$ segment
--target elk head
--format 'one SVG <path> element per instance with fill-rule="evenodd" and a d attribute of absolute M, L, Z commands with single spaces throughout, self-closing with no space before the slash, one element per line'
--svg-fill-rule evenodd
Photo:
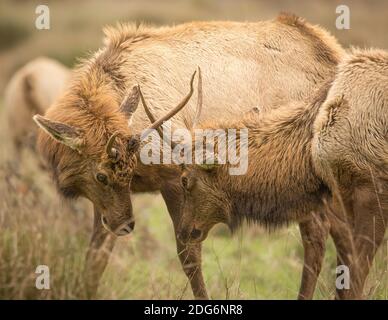
<path fill-rule="evenodd" d="M 137 154 L 140 144 L 140 136 L 131 132 L 130 125 L 133 115 L 137 109 L 140 99 L 144 100 L 139 86 L 135 86 L 123 100 L 120 105 L 100 90 L 96 90 L 93 97 L 88 101 L 90 105 L 74 106 L 75 102 L 80 103 L 78 99 L 74 99 L 70 93 L 50 109 L 45 116 L 35 115 L 34 120 L 43 131 L 39 133 L 38 146 L 41 153 L 52 167 L 57 186 L 61 194 L 68 198 L 85 197 L 94 203 L 95 213 L 101 216 L 101 223 L 108 230 L 118 236 L 129 234 L 134 228 L 134 221 L 130 196 L 130 184 L 137 161 Z M 193 90 L 192 85 L 195 72 L 191 79 L 190 92 L 177 107 L 161 118 L 153 123 L 150 128 L 158 129 L 162 123 L 170 118 L 185 106 L 192 94 Z M 99 100 L 101 105 L 96 105 Z"/>
<path fill-rule="evenodd" d="M 223 170 L 222 166 L 185 165 L 180 180 L 183 192 L 182 217 L 178 229 L 178 239 L 183 243 L 195 243 L 200 242 L 206 239 L 209 232 L 213 226 L 219 223 L 225 223 L 230 225 L 231 210 L 231 206 L 229 198 L 222 188 L 222 180 L 218 178 L 223 175 L 218 171 Z"/>

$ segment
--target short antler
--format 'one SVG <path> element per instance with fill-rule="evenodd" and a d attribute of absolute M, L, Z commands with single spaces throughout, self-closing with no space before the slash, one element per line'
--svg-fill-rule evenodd
<path fill-rule="evenodd" d="M 202 76 L 200 67 L 198 67 L 198 90 L 197 103 L 197 107 L 194 119 L 192 125 L 192 129 L 196 127 L 198 123 L 200 116 L 201 116 L 203 99 L 202 84 Z"/>
<path fill-rule="evenodd" d="M 140 98 L 146 113 L 149 119 L 152 124 L 148 129 L 156 129 L 161 138 L 163 139 L 163 133 L 160 127 L 163 123 L 163 122 L 168 120 L 176 114 L 183 109 L 190 99 L 193 93 L 193 83 L 195 75 L 197 71 L 195 71 L 192 76 L 190 82 L 190 91 L 182 101 L 174 108 L 164 116 L 160 119 L 156 120 L 144 99 L 140 86 L 139 89 Z M 198 98 L 196 114 L 194 120 L 193 124 L 198 122 L 198 119 L 201 113 L 202 107 L 202 81 L 201 70 L 198 66 L 198 72 L 199 76 L 198 83 Z M 171 147 L 174 148 L 176 144 L 172 141 L 167 141 L 167 143 L 170 143 Z"/>
<path fill-rule="evenodd" d="M 116 138 L 119 133 L 117 132 L 116 132 L 112 134 L 112 135 L 109 139 L 106 145 L 106 152 L 110 158 L 116 159 L 118 155 L 117 152 L 117 151 L 113 146 Z"/>
<path fill-rule="evenodd" d="M 150 129 L 156 129 L 160 127 L 163 123 L 171 118 L 181 110 L 183 109 L 190 99 L 193 93 L 193 83 L 195 75 L 197 71 L 195 71 L 191 77 L 190 84 L 190 91 L 178 105 L 167 113 L 167 114 L 163 116 L 159 119 L 157 120 L 155 119 L 145 101 L 144 97 L 140 88 L 139 89 L 140 97 L 146 113 L 152 124 L 149 128 Z"/>

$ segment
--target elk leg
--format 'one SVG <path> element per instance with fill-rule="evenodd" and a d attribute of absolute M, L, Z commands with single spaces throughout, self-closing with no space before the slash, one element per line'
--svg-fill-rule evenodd
<path fill-rule="evenodd" d="M 190 282 L 193 294 L 196 299 L 208 299 L 206 288 L 203 277 L 201 265 L 201 244 L 197 244 L 188 246 L 181 243 L 177 238 L 177 230 L 180 222 L 181 214 L 181 204 L 182 194 L 178 183 L 174 184 L 164 184 L 161 189 L 161 193 L 167 206 L 171 218 L 173 222 L 178 255 L 184 271 Z"/>
<path fill-rule="evenodd" d="M 355 248 L 353 224 L 354 220 L 353 207 L 352 201 L 346 201 L 342 197 L 334 196 L 331 202 L 327 204 L 327 212 L 330 224 L 330 233 L 335 245 L 337 253 L 337 268 L 341 266 L 345 266 L 349 268 L 351 280 L 349 289 L 336 287 L 336 299 L 355 299 L 359 298 L 359 291 L 356 279 L 357 277 L 357 268 L 355 263 L 357 255 L 357 252 Z"/>
<path fill-rule="evenodd" d="M 94 209 L 94 221 L 92 237 L 89 246 L 86 257 L 83 277 L 85 286 L 85 291 L 87 298 L 94 298 L 97 292 L 99 282 L 107 264 L 115 243 L 116 237 L 104 229 L 101 222 L 101 215 Z"/>
<path fill-rule="evenodd" d="M 359 296 L 362 296 L 364 285 L 370 269 L 373 263 L 373 260 L 378 249 L 383 241 L 387 224 L 387 220 L 382 208 L 381 203 L 386 203 L 386 199 L 383 199 L 383 196 L 378 194 L 373 190 L 361 190 L 359 189 L 355 191 L 354 199 L 354 209 L 356 214 L 355 225 L 355 244 L 358 256 L 358 276 Z"/>
<path fill-rule="evenodd" d="M 304 248 L 304 263 L 300 289 L 298 296 L 298 300 L 312 299 L 321 269 L 325 252 L 326 242 L 329 231 L 329 224 L 324 214 L 319 212 L 317 213 L 313 213 L 311 219 L 299 223 L 299 227 Z"/>

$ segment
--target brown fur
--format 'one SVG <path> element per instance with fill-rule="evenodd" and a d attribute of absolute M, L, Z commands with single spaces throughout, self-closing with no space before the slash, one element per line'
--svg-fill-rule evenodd
<path fill-rule="evenodd" d="M 54 108 L 49 109 L 46 115 L 52 121 L 63 123 L 76 129 L 81 133 L 82 145 L 79 150 L 74 150 L 63 144 L 59 143 L 48 135 L 41 135 L 38 144 L 40 151 L 45 154 L 45 158 L 52 167 L 57 186 L 64 196 L 70 197 L 83 196 L 94 202 L 97 211 L 103 212 L 111 230 L 115 230 L 127 220 L 133 220 L 128 187 L 136 164 L 136 158 L 133 153 L 127 152 L 127 145 L 132 136 L 126 120 L 119 110 L 119 105 L 112 99 L 116 94 L 107 81 L 105 74 L 98 69 L 92 70 L 86 68 L 79 71 L 79 76 L 72 84 L 66 95 L 58 101 Z M 119 132 L 114 146 L 121 156 L 118 162 L 110 160 L 104 148 L 114 132 Z M 97 174 L 105 174 L 108 178 L 108 187 L 97 181 Z M 84 77 L 86 72 L 89 77 Z"/>
<path fill-rule="evenodd" d="M 328 195 L 328 190 L 322 180 L 315 172 L 311 156 L 311 144 L 313 136 L 313 123 L 321 105 L 325 99 L 329 86 L 324 86 L 318 94 L 314 102 L 307 108 L 303 103 L 299 103 L 295 106 L 288 105 L 253 119 L 249 114 L 247 119 L 235 121 L 214 123 L 210 128 L 248 128 L 249 132 L 248 141 L 248 169 L 246 174 L 233 176 L 229 175 L 229 165 L 222 165 L 214 167 L 209 170 L 196 165 L 187 166 L 181 177 L 188 185 L 181 228 L 181 238 L 185 241 L 189 240 L 191 229 L 201 230 L 201 236 L 193 241 L 202 241 L 215 223 L 226 222 L 233 231 L 244 221 L 259 223 L 273 229 L 288 224 L 289 222 L 305 220 L 311 212 L 321 209 L 323 205 L 322 198 Z"/>
<path fill-rule="evenodd" d="M 336 41 L 324 31 L 316 32 L 319 28 L 300 22 L 296 27 L 279 21 L 266 21 L 255 23 L 213 22 L 198 22 L 157 29 L 144 27 L 136 28 L 132 25 L 123 25 L 106 30 L 105 46 L 75 72 L 77 76 L 65 96 L 47 112 L 46 118 L 81 130 L 84 143 L 80 150 L 74 150 L 42 133 L 39 140 L 39 149 L 52 166 L 60 189 L 71 195 L 83 195 L 92 200 L 96 208 L 96 220 L 102 215 L 119 217 L 124 212 L 118 208 L 128 208 L 130 202 L 129 193 L 118 193 L 111 189 L 102 188 L 95 178 L 102 167 L 115 183 L 116 169 L 108 168 L 104 156 L 104 146 L 111 135 L 116 131 L 120 133 L 117 147 L 122 154 L 129 138 L 148 126 L 149 122 L 144 112 L 136 112 L 131 127 L 127 128 L 127 118 L 119 112 L 119 105 L 129 90 L 136 84 L 140 85 L 148 103 L 158 116 L 165 113 L 182 98 L 187 91 L 189 76 L 200 65 L 203 74 L 205 110 L 200 121 L 218 119 L 221 113 L 228 120 L 256 105 L 263 106 L 262 110 L 274 108 L 291 100 L 302 101 L 309 98 L 314 90 L 334 73 L 335 65 L 344 53 Z M 166 166 L 145 166 L 138 162 L 137 167 L 128 157 L 123 165 L 123 170 L 134 176 L 130 188 L 135 191 L 161 191 L 176 229 L 180 218 L 180 203 L 182 195 L 178 184 L 179 170 Z M 190 249 L 178 242 L 177 247 L 182 263 L 189 266 L 184 269 L 189 278 L 196 297 L 207 297 L 200 269 L 200 247 L 196 246 Z M 195 109 L 192 101 L 188 106 L 172 119 L 174 126 L 183 126 L 192 121 Z M 315 34 L 322 37 L 322 45 L 332 48 L 324 51 L 333 55 L 324 62 L 316 54 Z M 103 232 L 100 225 L 95 223 L 94 238 L 100 238 L 96 234 Z M 95 290 L 97 284 L 93 282 L 91 292 Z M 124 216 L 130 211 L 125 209 Z M 89 264 L 93 265 L 92 257 Z"/>

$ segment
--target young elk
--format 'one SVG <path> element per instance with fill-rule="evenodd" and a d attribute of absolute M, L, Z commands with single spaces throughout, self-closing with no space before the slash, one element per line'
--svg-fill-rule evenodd
<path fill-rule="evenodd" d="M 230 122 L 213 123 L 205 128 L 247 128 L 249 132 L 247 145 L 249 162 L 246 175 L 229 175 L 229 165 L 186 165 L 181 176 L 181 184 L 185 193 L 179 237 L 184 243 L 197 243 L 205 240 L 210 229 L 217 223 L 225 223 L 234 231 L 244 220 L 261 224 L 269 228 L 276 228 L 294 221 L 303 221 L 311 218 L 312 213 L 322 209 L 325 201 L 330 199 L 333 192 L 332 207 L 337 217 L 341 217 L 341 210 L 345 207 L 349 223 L 341 224 L 331 219 L 332 228 L 331 233 L 337 246 L 340 262 L 345 261 L 354 275 L 350 290 L 340 293 L 338 297 L 359 298 L 373 257 L 383 238 L 387 220 L 388 198 L 387 188 L 388 172 L 388 147 L 387 136 L 388 126 L 387 105 L 388 55 L 379 51 L 353 53 L 340 67 L 332 85 L 323 87 L 317 99 L 307 108 L 303 106 L 281 108 L 263 116 Z M 360 271 L 354 263 L 355 252 L 360 263 Z M 353 243 L 352 230 L 356 239 Z"/>
<path fill-rule="evenodd" d="M 203 164 L 185 165 L 181 177 L 181 184 L 185 193 L 182 218 L 179 230 L 180 241 L 194 243 L 203 241 L 212 227 L 218 223 L 225 223 L 234 231 L 244 220 L 262 224 L 269 228 L 281 227 L 295 221 L 302 221 L 310 218 L 311 212 L 319 210 L 323 205 L 322 199 L 330 194 L 328 189 L 315 171 L 311 156 L 311 147 L 313 132 L 313 125 L 320 105 L 324 100 L 326 93 L 322 92 L 315 102 L 307 109 L 302 103 L 298 105 L 282 107 L 264 116 L 259 115 L 255 117 L 251 115 L 237 121 L 221 122 L 211 125 L 200 127 L 208 129 L 224 129 L 228 141 L 228 129 L 248 129 L 248 141 L 240 143 L 240 136 L 236 136 L 234 144 L 240 149 L 236 151 L 240 153 L 243 147 L 247 147 L 248 167 L 246 173 L 241 175 L 230 175 L 230 164 L 222 164 L 207 165 Z"/>
<path fill-rule="evenodd" d="M 335 200 L 330 205 L 333 220 L 331 233 L 336 243 L 340 263 L 350 267 L 351 289 L 338 291 L 339 298 L 360 298 L 368 273 L 376 252 L 383 241 L 388 219 L 388 52 L 379 50 L 356 50 L 342 62 L 326 99 L 319 112 L 315 125 L 315 134 L 313 142 L 313 157 L 318 171 L 332 191 Z M 354 243 L 346 243 L 342 237 L 348 227 L 354 235 Z M 355 251 L 356 256 L 349 254 L 349 248 Z"/>
<path fill-rule="evenodd" d="M 216 223 L 226 223 L 233 231 L 244 221 L 261 223 L 270 229 L 286 225 L 293 221 L 299 222 L 301 229 L 305 228 L 305 223 L 310 222 L 303 241 L 313 242 L 307 252 L 299 299 L 312 298 L 317 278 L 319 274 L 324 253 L 324 247 L 328 232 L 328 223 L 320 211 L 323 207 L 323 199 L 331 193 L 315 172 L 311 156 L 311 142 L 313 134 L 313 124 L 321 103 L 325 100 L 327 90 L 326 86 L 308 109 L 303 103 L 297 103 L 275 110 L 264 116 L 255 109 L 243 115 L 241 120 L 219 122 L 213 125 L 201 125 L 200 129 L 225 129 L 225 140 L 239 148 L 238 152 L 242 158 L 242 149 L 247 146 L 249 162 L 246 174 L 238 175 L 229 175 L 230 165 L 183 165 L 183 173 L 181 177 L 181 184 L 184 190 L 183 215 L 178 230 L 178 238 L 182 243 L 191 245 L 199 243 L 206 239 L 208 232 Z M 248 141 L 242 142 L 239 136 L 230 140 L 227 133 L 229 128 L 249 130 Z M 142 101 L 148 115 L 153 123 L 153 116 L 141 95 Z M 196 117 L 193 122 L 197 124 L 202 105 L 198 103 Z M 203 148 L 203 141 L 193 141 L 193 146 Z M 172 143 L 173 151 L 186 149 Z M 213 147 L 217 148 L 219 140 L 216 140 Z M 201 92 L 197 100 L 202 101 Z M 317 249 L 313 246 L 323 246 Z M 195 157 L 191 161 L 196 161 Z"/>

